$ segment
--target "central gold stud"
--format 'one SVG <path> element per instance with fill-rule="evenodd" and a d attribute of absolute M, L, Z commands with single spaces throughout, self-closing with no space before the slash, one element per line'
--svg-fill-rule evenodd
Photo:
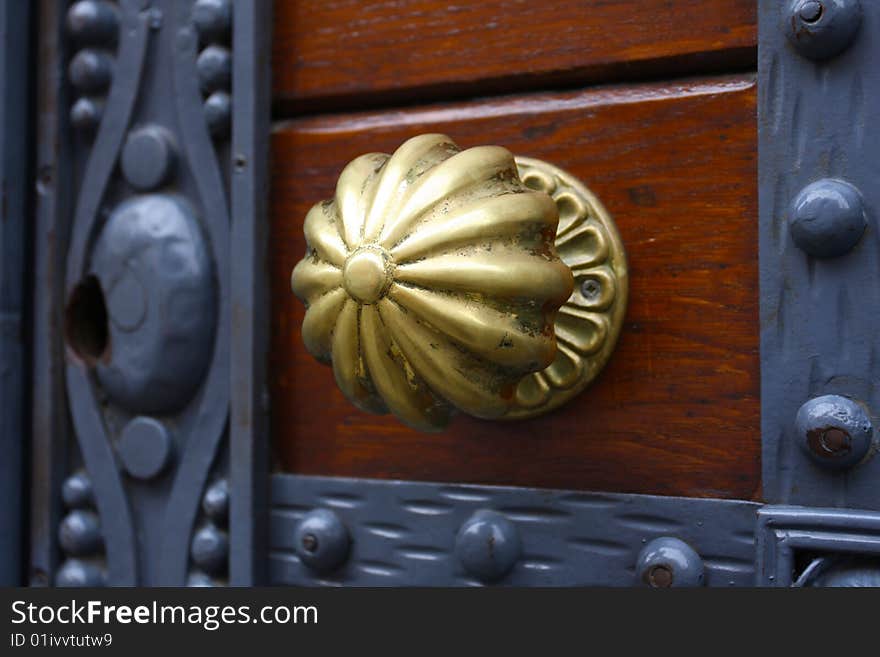
<path fill-rule="evenodd" d="M 378 246 L 369 246 L 359 248 L 348 257 L 345 263 L 343 273 L 344 288 L 353 299 L 365 304 L 375 303 L 383 297 L 392 280 L 392 265 L 390 257 L 386 251 Z"/>

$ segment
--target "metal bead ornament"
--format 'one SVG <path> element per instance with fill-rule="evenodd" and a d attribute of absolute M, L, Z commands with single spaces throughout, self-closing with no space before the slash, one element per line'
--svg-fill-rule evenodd
<path fill-rule="evenodd" d="M 816 258 L 832 258 L 841 256 L 852 250 L 861 239 L 867 225 L 867 220 L 862 196 L 854 186 L 841 180 L 823 179 L 806 186 L 792 201 L 789 208 L 789 227 L 792 238 L 796 245 L 806 253 Z"/>
<path fill-rule="evenodd" d="M 704 585 L 704 563 L 695 550 L 685 542 L 675 537 L 660 537 L 649 542 L 637 557 L 636 572 L 640 580 L 649 587 L 656 588 L 685 587 L 695 587 Z"/>
<path fill-rule="evenodd" d="M 485 582 L 494 582 L 508 574 L 518 561 L 522 551 L 520 536 L 514 523 L 501 514 L 490 510 L 478 510 L 460 528 L 455 541 L 455 555 L 466 571 L 471 575 Z"/>
<path fill-rule="evenodd" d="M 862 20 L 862 8 L 859 0 L 789 0 L 787 10 L 783 12 L 782 28 L 794 48 L 803 56 L 813 60 L 825 60 L 840 54 L 850 46 L 857 36 Z"/>
<path fill-rule="evenodd" d="M 309 568 L 319 573 L 328 573 L 342 566 L 348 558 L 351 541 L 351 537 L 348 530 L 336 513 L 327 509 L 316 509 L 306 514 L 295 528 L 293 540 L 296 552 L 301 561 Z"/>
<path fill-rule="evenodd" d="M 838 395 L 824 395 L 812 399 L 804 403 L 798 411 L 795 421 L 795 435 L 799 446 L 814 462 L 826 468 L 837 469 L 849 468 L 859 463 L 867 455 L 874 440 L 874 430 L 870 417 L 863 406 L 851 399 Z"/>

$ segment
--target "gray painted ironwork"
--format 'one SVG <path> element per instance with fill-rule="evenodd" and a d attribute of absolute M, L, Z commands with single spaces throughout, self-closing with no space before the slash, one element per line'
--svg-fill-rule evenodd
<path fill-rule="evenodd" d="M 880 406 L 880 252 L 877 212 L 880 207 L 880 160 L 880 132 L 874 128 L 880 95 L 880 46 L 875 27 L 880 24 L 880 3 L 849 0 L 827 4 L 825 13 L 812 24 L 793 14 L 799 2 L 759 1 L 759 152 L 763 479 L 763 492 L 767 503 L 880 510 L 880 459 L 876 458 L 876 435 L 866 458 L 849 468 L 826 468 L 798 446 L 809 438 L 798 434 L 797 410 L 811 399 L 830 394 L 846 397 L 865 407 L 876 428 Z"/>
<path fill-rule="evenodd" d="M 31 3 L 6 3 L 0 4 L 0 102 L 0 187 L 3 197 L 0 213 L 0 398 L 2 405 L 0 416 L 0 496 L 4 503 L 0 506 L 0 585 L 10 586 L 22 583 L 23 510 L 25 506 L 23 473 L 25 437 L 24 410 L 26 383 L 24 362 L 25 352 L 24 304 L 25 246 L 29 192 L 30 132 L 31 111 L 29 77 L 31 73 Z"/>
<path fill-rule="evenodd" d="M 268 476 L 266 362 L 268 317 L 267 242 L 270 2 L 175 0 L 102 2 L 101 24 L 69 30 L 66 3 L 40 2 L 34 251 L 32 464 L 29 580 L 33 584 L 99 585 L 134 584 L 442 585 L 791 585 L 797 580 L 867 582 L 875 576 L 862 562 L 838 562 L 839 555 L 880 556 L 880 462 L 875 439 L 864 458 L 842 458 L 830 469 L 810 448 L 847 449 L 856 429 L 868 435 L 870 422 L 824 422 L 820 412 L 797 424 L 798 409 L 824 395 L 846 396 L 878 426 L 880 335 L 874 331 L 880 306 L 877 166 L 872 159 L 880 139 L 870 122 L 880 83 L 871 65 L 880 55 L 869 26 L 880 23 L 880 5 L 843 0 L 818 23 L 805 26 L 789 20 L 797 1 L 760 0 L 759 100 L 763 491 L 769 502 L 837 508 L 764 507 L 752 502 L 285 475 Z M 103 287 L 110 316 L 145 341 L 156 338 L 156 327 L 142 322 L 136 294 L 112 301 L 107 292 L 123 278 L 114 266 L 95 265 L 96 256 L 144 239 L 163 256 L 161 243 L 142 233 L 102 238 L 116 211 L 154 212 L 156 198 L 179 209 L 180 225 L 192 225 L 190 249 L 212 282 L 199 285 L 210 326 L 175 325 L 172 329 L 211 346 L 200 366 L 197 349 L 186 373 L 144 368 L 109 359 L 122 378 L 103 374 L 65 331 L 65 310 L 93 275 Z M 185 285 L 146 260 L 148 292 Z M 11 172 L 8 112 L 0 121 L 4 180 Z M 10 298 L 5 285 L 21 274 L 21 261 L 3 257 L 3 302 Z M 5 255 L 22 236 L 4 223 L 0 236 Z M 6 426 L 0 435 L 18 451 L 22 433 Z M 159 386 L 163 376 L 176 376 L 171 400 Z M 0 85 L 9 85 L 8 60 L 2 60 Z"/>
<path fill-rule="evenodd" d="M 277 474 L 271 478 L 270 581 L 275 585 L 434 586 L 482 585 L 485 581 L 468 573 L 457 555 L 456 536 L 477 510 L 487 510 L 506 518 L 516 529 L 521 545 L 520 555 L 508 573 L 495 582 L 501 585 L 540 586 L 608 585 L 627 586 L 640 584 L 635 565 L 641 551 L 651 540 L 666 536 L 677 538 L 691 546 L 702 558 L 707 586 L 749 586 L 754 584 L 754 531 L 758 504 L 750 502 L 408 482 L 351 479 Z M 304 549 L 321 550 L 322 535 L 317 533 L 303 547 L 300 523 L 318 509 L 330 511 L 344 524 L 351 539 L 346 561 L 330 573 L 305 565 L 298 553 Z"/>
<path fill-rule="evenodd" d="M 767 505 L 758 512 L 756 585 L 786 587 L 795 583 L 798 560 L 805 557 L 815 559 L 844 555 L 852 557 L 880 557 L 880 513 L 870 511 L 812 508 L 790 506 L 773 506 Z M 878 565 L 874 564 L 875 574 Z"/>
<path fill-rule="evenodd" d="M 234 2 L 233 65 L 233 103 L 232 150 L 234 165 L 231 185 L 232 233 L 235 255 L 231 262 L 231 348 L 230 451 L 229 482 L 231 490 L 230 527 L 230 585 L 244 585 L 266 582 L 269 487 L 268 383 L 269 309 L 268 256 L 269 149 L 271 92 L 270 73 L 272 3 L 258 0 L 243 2 Z"/>
<path fill-rule="evenodd" d="M 79 1 L 70 7 L 48 0 L 41 5 L 41 32 L 45 35 L 40 74 L 39 182 L 35 321 L 43 328 L 35 335 L 34 508 L 32 523 L 32 583 L 178 585 L 250 584 L 259 579 L 261 489 L 267 488 L 264 421 L 264 293 L 265 241 L 266 166 L 269 112 L 267 3 L 160 0 Z M 56 75 L 62 62 L 71 62 L 67 76 Z M 54 544 L 60 528 L 65 540 Z"/>

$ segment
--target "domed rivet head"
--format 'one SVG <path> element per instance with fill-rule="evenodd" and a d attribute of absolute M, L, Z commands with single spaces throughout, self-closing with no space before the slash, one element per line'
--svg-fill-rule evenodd
<path fill-rule="evenodd" d="M 66 507 L 70 509 L 82 509 L 92 506 L 94 502 L 94 496 L 92 483 L 89 477 L 85 473 L 81 472 L 70 476 L 62 483 L 62 499 Z"/>
<path fill-rule="evenodd" d="M 822 3 L 817 0 L 807 0 L 800 5 L 798 9 L 798 14 L 799 18 L 808 23 L 814 23 L 820 19 L 824 10 Z"/>
<path fill-rule="evenodd" d="M 846 254 L 859 242 L 865 230 L 867 223 L 862 197 L 858 190 L 850 184 L 843 181 L 832 179 L 824 179 L 806 186 L 792 201 L 789 210 L 789 227 L 792 238 L 797 246 L 809 255 L 819 258 L 832 258 Z"/>
<path fill-rule="evenodd" d="M 172 450 L 172 440 L 168 430 L 161 422 L 149 417 L 137 417 L 132 420 L 124 427 L 117 447 L 120 458 L 127 473 L 136 479 L 147 480 L 155 477 L 161 473 L 169 463 Z"/>
<path fill-rule="evenodd" d="M 98 515 L 91 511 L 75 510 L 66 515 L 60 524 L 59 533 L 59 543 L 66 554 L 76 556 L 83 556 L 100 552 L 102 548 L 102 539 Z"/>
<path fill-rule="evenodd" d="M 85 93 L 92 93 L 105 91 L 109 87 L 113 74 L 113 59 L 105 52 L 90 49 L 86 49 L 78 52 L 71 60 L 68 71 L 70 81 L 73 86 Z"/>
<path fill-rule="evenodd" d="M 212 42 L 222 42 L 227 40 L 229 36 L 232 16 L 230 0 L 197 0 L 192 9 L 192 20 L 204 43 Z"/>
<path fill-rule="evenodd" d="M 222 91 L 218 91 L 213 93 L 205 100 L 204 107 L 205 118 L 209 131 L 214 138 L 221 139 L 229 135 L 231 123 L 231 99 L 228 93 Z"/>
<path fill-rule="evenodd" d="M 787 9 L 783 13 L 783 27 L 789 40 L 802 56 L 815 60 L 823 60 L 834 56 L 845 50 L 854 40 L 862 20 L 862 9 L 859 0 L 790 0 Z"/>
<path fill-rule="evenodd" d="M 104 574 L 101 569 L 94 564 L 76 559 L 71 559 L 64 562 L 56 574 L 56 586 L 61 587 L 102 587 L 106 583 Z"/>
<path fill-rule="evenodd" d="M 798 411 L 795 422 L 797 441 L 806 454 L 815 462 L 828 468 L 846 468 L 855 465 L 865 457 L 872 444 L 874 432 L 872 423 L 864 408 L 853 400 L 837 395 L 824 395 L 810 400 L 803 404 Z"/>
<path fill-rule="evenodd" d="M 196 65 L 200 86 L 202 93 L 207 95 L 217 91 L 228 91 L 231 84 L 232 58 L 229 50 L 221 46 L 211 45 L 204 49 L 197 58 Z"/>
<path fill-rule="evenodd" d="M 223 479 L 214 483 L 207 488 L 203 497 L 202 506 L 204 512 L 211 520 L 221 526 L 226 526 L 228 518 L 229 500 L 229 494 L 227 481 Z"/>
<path fill-rule="evenodd" d="M 196 565 L 208 573 L 217 574 L 224 572 L 227 564 L 229 544 L 227 533 L 212 525 L 208 525 L 198 530 L 193 537 L 191 544 L 191 558 Z"/>
<path fill-rule="evenodd" d="M 72 106 L 70 110 L 70 122 L 73 128 L 81 132 L 88 133 L 94 132 L 97 128 L 101 120 L 103 113 L 103 102 L 93 98 L 84 97 L 78 99 Z"/>
<path fill-rule="evenodd" d="M 68 33 L 73 40 L 80 44 L 97 45 L 110 45 L 116 42 L 118 34 L 119 22 L 118 11 L 115 5 L 105 0 L 80 0 L 72 5 L 68 10 L 66 20 Z"/>
<path fill-rule="evenodd" d="M 704 581 L 704 563 L 695 550 L 682 540 L 672 537 L 660 537 L 649 542 L 638 555 L 636 566 L 636 572 L 640 580 L 647 585 L 654 588 L 687 587 L 702 586 Z"/>
<path fill-rule="evenodd" d="M 349 532 L 337 514 L 327 509 L 316 509 L 305 515 L 294 530 L 294 545 L 297 555 L 306 566 L 319 573 L 328 573 L 342 565 L 347 559 L 349 553 L 351 540 Z"/>
<path fill-rule="evenodd" d="M 120 162 L 123 175 L 132 186 L 141 191 L 154 190 L 166 182 L 176 159 L 173 138 L 166 130 L 158 126 L 151 125 L 134 130 L 129 133 L 123 148 Z"/>
<path fill-rule="evenodd" d="M 521 555 L 521 543 L 518 531 L 514 523 L 499 513 L 489 510 L 478 510 L 461 526 L 455 540 L 455 555 L 466 571 L 471 575 L 483 581 L 489 582 L 497 580 L 509 573 Z"/>

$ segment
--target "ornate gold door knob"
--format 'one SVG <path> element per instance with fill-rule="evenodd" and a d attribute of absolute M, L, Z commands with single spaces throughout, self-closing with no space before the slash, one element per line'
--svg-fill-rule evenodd
<path fill-rule="evenodd" d="M 331 364 L 340 389 L 358 408 L 379 413 L 392 412 L 407 425 L 434 432 L 445 427 L 454 408 L 480 418 L 529 417 L 555 408 L 582 390 L 601 370 L 613 349 L 625 312 L 627 285 L 625 254 L 612 220 L 598 201 L 581 183 L 556 167 L 534 159 L 516 158 L 501 147 L 485 146 L 462 150 L 447 136 L 430 134 L 407 140 L 392 156 L 373 153 L 354 159 L 341 173 L 334 198 L 313 206 L 303 224 L 309 251 L 292 272 L 292 290 L 308 306 L 301 332 L 307 350 L 320 361 Z"/>

